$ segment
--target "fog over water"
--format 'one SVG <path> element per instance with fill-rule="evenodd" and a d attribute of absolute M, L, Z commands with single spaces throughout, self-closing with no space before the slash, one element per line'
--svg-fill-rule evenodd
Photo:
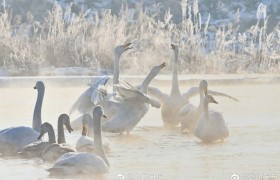
<path fill-rule="evenodd" d="M 185 91 L 191 86 L 197 85 L 200 79 L 208 79 L 209 89 L 226 93 L 237 98 L 240 102 L 236 102 L 220 97 L 215 97 L 219 104 L 211 104 L 210 108 L 222 112 L 230 132 L 229 137 L 222 142 L 207 144 L 201 143 L 199 139 L 192 135 L 180 133 L 180 128 L 168 129 L 163 128 L 159 109 L 152 108 L 129 135 L 124 135 L 104 133 L 110 142 L 112 152 L 107 155 L 111 167 L 109 173 L 95 178 L 100 179 L 117 179 L 121 174 L 127 179 L 224 179 L 231 179 L 232 175 L 236 175 L 243 179 L 255 179 L 260 178 L 280 179 L 280 113 L 279 109 L 280 99 L 280 86 L 279 77 L 267 75 L 256 78 L 246 79 L 241 75 L 227 75 L 225 79 L 217 75 L 210 79 L 211 76 L 194 75 L 189 83 L 187 79 L 180 82 L 180 91 Z M 13 79 L 1 79 L 0 94 L 0 130 L 7 127 L 23 125 L 31 127 L 34 104 L 36 100 L 37 93 L 33 88 L 38 78 Z M 46 88 L 42 111 L 42 121 L 51 123 L 56 130 L 57 119 L 60 114 L 69 112 L 71 105 L 86 88 L 81 81 L 73 78 L 59 80 L 43 78 Z M 24 160 L 16 158 L 8 158 L 0 157 L 0 176 L 6 179 L 35 179 L 58 178 L 48 176 L 47 170 L 52 164 L 44 163 L 39 159 Z M 160 75 L 152 84 L 165 92 L 170 93 L 170 79 Z M 65 131 L 67 142 L 74 145 L 80 136 L 80 132 L 69 133 Z M 127 77 L 135 85 L 139 84 L 143 78 Z M 197 104 L 199 99 L 195 96 L 190 102 Z M 78 176 L 78 178 L 91 179 L 94 175 L 85 177 Z M 71 120 L 75 119 L 79 114 L 71 115 Z M 46 135 L 43 140 L 48 140 Z"/>

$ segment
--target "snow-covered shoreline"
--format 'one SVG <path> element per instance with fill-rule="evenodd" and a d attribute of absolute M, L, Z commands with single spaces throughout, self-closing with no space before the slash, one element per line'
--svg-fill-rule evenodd
<path fill-rule="evenodd" d="M 268 83 L 270 84 L 275 83 L 280 83 L 280 75 L 270 74 L 191 74 L 187 75 L 179 75 L 179 79 L 180 83 L 187 83 L 191 85 L 195 85 L 202 79 L 206 80 L 212 84 L 219 84 L 223 85 L 230 84 L 245 84 Z M 12 76 L 7 76 L 5 77 L 0 77 L 0 87 L 11 86 L 19 86 L 22 84 L 34 84 L 34 81 L 42 80 L 55 86 L 69 86 L 78 85 L 76 86 L 86 85 L 86 81 L 89 79 L 93 79 L 103 77 L 105 76 L 22 76 L 18 77 Z M 145 76 L 146 75 L 124 75 L 119 77 L 135 85 L 141 83 Z M 172 75 L 159 75 L 153 80 L 153 84 L 163 84 L 171 81 Z M 107 76 L 112 77 L 113 76 Z"/>

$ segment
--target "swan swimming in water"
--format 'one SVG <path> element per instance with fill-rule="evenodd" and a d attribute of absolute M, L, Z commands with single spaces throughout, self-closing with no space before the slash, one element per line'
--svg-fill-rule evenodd
<path fill-rule="evenodd" d="M 157 88 L 149 86 L 148 91 L 148 95 L 150 95 L 155 98 L 161 102 L 161 114 L 164 125 L 165 126 L 170 127 L 174 127 L 184 120 L 183 116 L 181 116 L 179 112 L 182 107 L 187 104 L 189 104 L 189 98 L 199 93 L 199 89 L 194 87 L 189 89 L 187 92 L 183 93 L 182 94 L 179 88 L 178 77 L 178 59 L 179 49 L 177 45 L 171 44 L 171 47 L 174 53 L 173 69 L 172 78 L 172 85 L 171 92 L 169 95 L 162 92 Z M 209 90 L 213 95 L 217 95 L 224 96 L 226 95 L 225 94 Z M 227 95 L 225 96 L 227 97 L 231 97 Z"/>
<path fill-rule="evenodd" d="M 28 158 L 41 157 L 45 149 L 50 145 L 57 142 L 55 140 L 55 135 L 52 126 L 48 123 L 40 125 L 42 130 L 43 128 L 43 132 L 47 132 L 49 137 L 49 141 L 48 142 L 44 141 L 37 141 L 33 143 L 29 144 L 23 148 L 23 149 L 19 154 L 20 157 L 24 158 Z M 58 119 L 58 137 L 57 141 L 59 145 L 60 144 L 66 143 L 65 138 L 63 131 L 63 126 L 65 126 L 69 132 L 70 134 L 73 129 L 71 128 L 69 119 L 67 119 L 67 115 L 63 114 L 61 114 Z M 41 137 L 38 138 L 41 139 Z"/>
<path fill-rule="evenodd" d="M 69 117 L 67 114 L 61 114 L 58 119 L 58 144 L 56 143 L 54 143 L 51 144 L 43 151 L 41 156 L 44 161 L 54 161 L 56 160 L 62 155 L 69 152 L 76 152 L 75 148 L 71 147 L 68 143 L 67 145 L 66 142 L 64 134 L 64 130 L 63 125 L 65 124 L 66 127 L 70 134 L 73 130 L 71 127 Z M 48 123 L 47 122 L 46 128 L 42 128 L 40 134 L 38 138 L 39 139 L 47 132 L 50 140 L 51 138 L 53 143 L 53 139 L 55 136 L 53 132 L 53 127 Z M 60 122 L 62 121 L 63 123 Z"/>
<path fill-rule="evenodd" d="M 213 97 L 213 96 L 205 94 L 204 101 L 204 111 L 200 118 L 197 126 L 195 130 L 195 136 L 196 136 L 200 139 L 205 142 L 211 142 L 219 140 L 223 140 L 224 138 L 228 137 L 229 133 L 229 131 L 226 125 L 223 117 L 221 113 L 213 111 L 209 111 L 208 108 L 209 103 L 213 103 L 218 104 L 218 103 Z"/>
<path fill-rule="evenodd" d="M 86 113 L 90 112 L 93 108 L 94 106 L 98 104 L 102 106 L 106 112 L 106 113 L 109 118 L 113 116 L 118 110 L 118 105 L 113 102 L 106 102 L 112 97 L 110 96 L 115 96 L 115 93 L 111 94 L 101 94 L 98 90 L 100 86 L 104 86 L 107 85 L 106 89 L 107 88 L 111 88 L 112 87 L 108 87 L 107 83 L 110 78 L 108 77 L 104 77 L 92 83 L 89 83 L 90 87 L 81 95 L 80 96 L 72 106 L 70 111 L 70 115 L 76 110 L 83 114 Z M 133 43 L 129 43 L 115 47 L 114 52 L 114 65 L 113 80 L 113 84 L 118 84 L 119 82 L 120 60 L 122 54 L 129 49 L 131 49 L 130 45 Z M 82 127 L 82 116 L 79 117 L 79 118 L 75 120 L 71 123 L 72 127 L 76 130 L 80 130 Z"/>
<path fill-rule="evenodd" d="M 119 100 L 119 110 L 116 115 L 112 117 L 112 119 L 103 123 L 102 128 L 103 131 L 114 133 L 121 133 L 125 131 L 128 134 L 135 127 L 148 111 L 150 103 L 153 107 L 160 108 L 160 102 L 146 95 L 148 87 L 153 78 L 158 74 L 163 67 L 165 67 L 165 63 L 163 63 L 158 66 L 154 66 L 150 72 L 144 80 L 142 84 L 139 88 L 140 90 L 136 89 L 136 88 L 129 84 L 124 82 L 123 84 L 119 85 L 115 85 L 116 90 L 117 92 L 117 96 L 114 100 Z"/>
<path fill-rule="evenodd" d="M 93 112 L 94 132 L 94 141 L 96 144 L 96 154 L 88 153 L 66 153 L 55 162 L 52 168 L 48 169 L 50 173 L 50 175 L 66 175 L 89 174 L 100 174 L 107 173 L 109 169 L 110 166 L 103 149 L 102 143 L 101 126 L 101 117 L 104 115 L 103 108 L 99 105 L 94 108 Z"/>
<path fill-rule="evenodd" d="M 36 103 L 33 115 L 33 119 L 32 128 L 23 126 L 15 127 L 8 128 L 1 131 L 0 132 L 0 153 L 4 155 L 10 155 L 8 156 L 16 155 L 20 150 L 21 152 L 22 148 L 31 143 L 36 141 L 40 131 L 41 122 L 41 111 L 43 100 L 45 89 L 44 83 L 42 81 L 38 81 L 34 87 L 38 92 Z"/>
<path fill-rule="evenodd" d="M 195 106 L 191 104 L 187 104 L 181 108 L 179 112 L 183 119 L 181 123 L 181 130 L 182 132 L 186 129 L 191 132 L 193 132 L 195 129 L 198 121 L 200 117 L 203 112 L 204 104 L 204 94 L 208 94 L 208 85 L 207 81 L 203 80 L 201 82 L 200 80 L 199 89 L 200 101 L 198 107 Z M 215 92 L 214 94 L 217 95 L 221 95 L 229 98 L 235 101 L 239 101 L 238 100 L 232 97 L 222 93 Z"/>
<path fill-rule="evenodd" d="M 83 125 L 82 136 L 77 140 L 76 145 L 75 147 L 78 152 L 87 152 L 94 153 L 95 151 L 95 146 L 96 146 L 93 139 L 94 137 L 93 124 L 93 120 L 90 114 L 84 114 L 83 119 L 82 118 Z M 109 152 L 111 151 L 110 148 L 109 141 L 105 139 L 105 142 L 103 136 L 103 147 L 105 152 Z M 102 117 L 106 118 L 105 115 Z"/>

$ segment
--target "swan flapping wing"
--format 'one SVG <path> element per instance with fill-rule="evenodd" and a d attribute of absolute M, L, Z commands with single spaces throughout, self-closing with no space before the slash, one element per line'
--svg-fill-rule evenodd
<path fill-rule="evenodd" d="M 72 106 L 69 114 L 71 114 L 76 110 L 77 110 L 81 113 L 85 113 L 89 110 L 91 110 L 93 106 L 97 104 L 98 102 L 102 100 L 102 95 L 97 91 L 98 87 L 99 87 L 106 84 L 109 79 L 109 77 L 104 77 L 94 82 L 90 82 L 87 84 L 91 86 L 84 92 L 80 95 L 80 96 Z"/>
<path fill-rule="evenodd" d="M 191 87 L 188 91 L 182 94 L 182 96 L 186 98 L 186 99 L 190 99 L 190 98 L 195 96 L 199 94 L 200 90 L 199 91 L 199 87 Z M 239 100 L 231 96 L 224 93 L 219 92 L 211 90 L 208 89 L 207 92 L 208 90 L 208 94 L 210 94 L 214 96 L 220 96 L 228 98 L 235 101 L 237 101 Z"/>
<path fill-rule="evenodd" d="M 117 95 L 115 99 L 119 100 L 120 101 L 133 101 L 139 103 L 147 103 L 152 105 L 153 107 L 160 108 L 161 105 L 159 101 L 155 99 L 150 97 L 142 92 L 132 85 L 125 81 L 123 81 L 119 84 L 114 86 L 117 92 Z"/>
<path fill-rule="evenodd" d="M 125 81 L 123 81 L 118 84 L 114 85 L 114 87 L 117 93 L 117 97 L 118 99 L 127 100 L 139 98 L 141 99 L 144 95 L 143 93 L 127 82 Z"/>

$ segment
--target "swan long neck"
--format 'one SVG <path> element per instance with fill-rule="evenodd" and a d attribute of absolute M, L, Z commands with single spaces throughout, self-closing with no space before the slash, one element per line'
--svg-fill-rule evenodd
<path fill-rule="evenodd" d="M 148 87 L 150 83 L 157 74 L 158 73 L 153 72 L 155 71 L 150 71 L 150 72 L 144 80 L 141 86 L 141 90 L 140 91 L 146 94 L 147 94 L 148 88 Z"/>
<path fill-rule="evenodd" d="M 209 103 L 205 100 L 204 101 L 204 113 L 206 118 L 209 119 L 209 114 L 208 107 Z"/>
<path fill-rule="evenodd" d="M 113 80 L 113 84 L 118 84 L 119 82 L 119 78 L 120 64 L 120 59 L 121 55 L 119 53 L 115 53 L 114 61 L 114 65 Z"/>
<path fill-rule="evenodd" d="M 41 117 L 41 112 L 43 100 L 44 94 L 45 89 L 43 87 L 42 89 L 38 89 L 38 93 L 36 102 L 33 115 L 33 121 L 32 128 L 39 133 L 40 133 L 41 126 L 42 122 Z"/>
<path fill-rule="evenodd" d="M 58 119 L 58 131 L 57 129 L 58 133 L 58 139 L 57 140 L 58 144 L 66 143 L 64 132 L 64 128 L 63 125 L 64 127 L 63 119 Z"/>
<path fill-rule="evenodd" d="M 93 122 L 92 121 L 88 123 L 88 129 L 87 136 L 92 137 L 90 138 L 94 138 L 95 134 L 94 133 L 94 129 Z"/>
<path fill-rule="evenodd" d="M 204 104 L 204 95 L 203 90 L 201 87 L 199 92 L 200 98 L 200 100 L 198 108 L 201 109 L 203 108 Z"/>
<path fill-rule="evenodd" d="M 96 124 L 95 122 L 94 129 L 94 142 L 96 146 L 96 154 L 102 158 L 106 163 L 109 167 L 109 163 L 107 159 L 104 151 L 102 142 L 101 127 L 101 117 L 97 118 L 98 117 L 92 117 L 96 119 L 93 120 L 97 122 Z"/>
<path fill-rule="evenodd" d="M 56 143 L 54 130 L 53 127 L 49 127 L 51 128 L 48 128 L 47 133 L 48 131 L 49 144 L 51 144 Z"/>
<path fill-rule="evenodd" d="M 178 79 L 178 53 L 176 52 L 174 52 L 175 60 L 174 58 L 173 66 L 172 81 L 172 86 L 171 95 L 175 95 L 180 94 Z"/>

